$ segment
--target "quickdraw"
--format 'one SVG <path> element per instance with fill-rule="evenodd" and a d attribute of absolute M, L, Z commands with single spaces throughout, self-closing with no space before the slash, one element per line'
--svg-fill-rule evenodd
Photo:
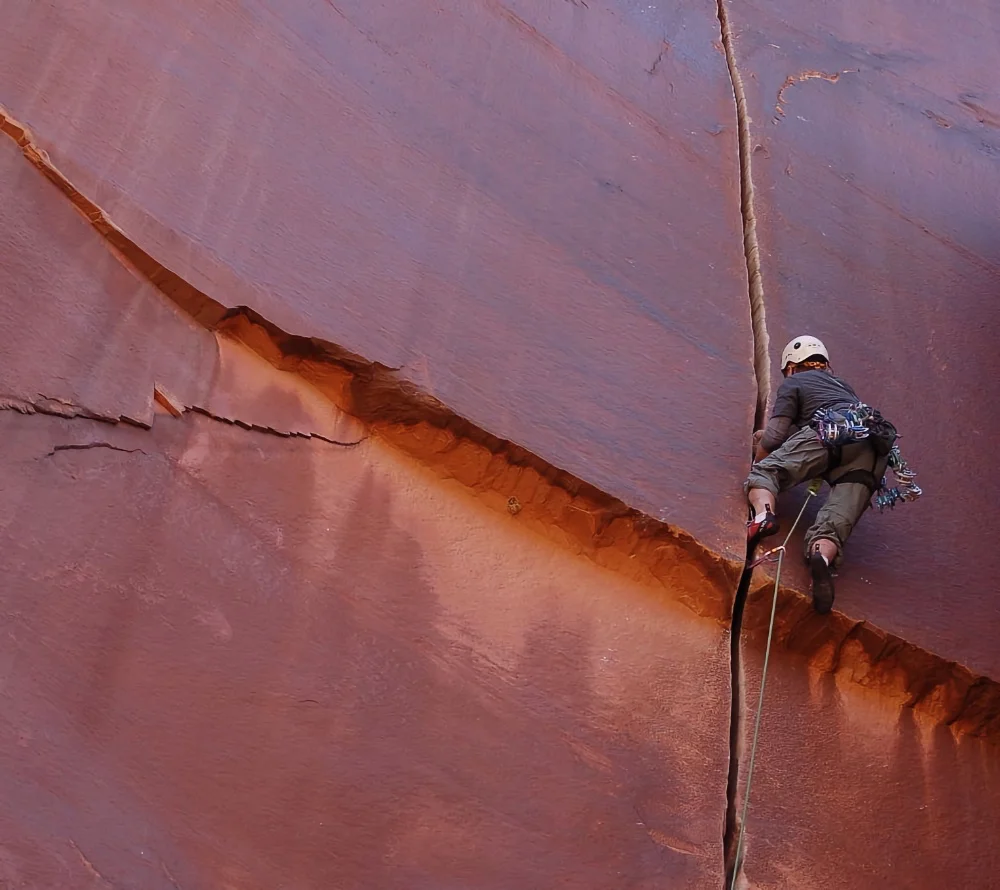
<path fill-rule="evenodd" d="M 781 554 L 785 552 L 785 546 L 781 545 L 770 549 L 745 567 L 748 569 L 752 569 L 769 562 L 776 562 Z"/>
<path fill-rule="evenodd" d="M 896 504 L 915 501 L 923 494 L 922 490 L 915 482 L 916 473 L 902 456 L 898 447 L 894 445 L 888 456 L 888 465 L 892 472 L 897 484 L 891 488 L 887 482 L 887 477 L 883 476 L 880 486 L 874 497 L 874 504 L 881 513 L 888 509 L 893 510 Z"/>

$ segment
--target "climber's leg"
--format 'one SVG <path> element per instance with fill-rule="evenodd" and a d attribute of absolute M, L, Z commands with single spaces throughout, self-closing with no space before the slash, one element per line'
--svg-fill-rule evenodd
<path fill-rule="evenodd" d="M 819 441 L 814 431 L 808 426 L 792 436 L 779 448 L 753 466 L 745 484 L 745 489 L 752 513 L 748 528 L 748 542 L 753 543 L 778 531 L 778 522 L 774 515 L 778 494 L 791 488 L 800 483 L 821 475 L 826 471 L 829 463 L 829 452 Z"/>
<path fill-rule="evenodd" d="M 886 470 L 886 459 L 877 457 L 872 447 L 864 442 L 843 447 L 840 464 L 825 476 L 831 487 L 830 493 L 804 537 L 804 549 L 812 576 L 814 608 L 821 613 L 829 612 L 833 605 L 834 593 L 831 569 L 840 563 L 845 545 L 858 522 L 869 506 L 872 495 Z"/>

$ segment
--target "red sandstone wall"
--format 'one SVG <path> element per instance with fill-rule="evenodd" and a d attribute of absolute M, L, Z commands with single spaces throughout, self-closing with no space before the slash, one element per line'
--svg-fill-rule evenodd
<path fill-rule="evenodd" d="M 0 47 L 0 104 L 33 129 L 58 166 L 142 247 L 195 286 L 229 306 L 248 305 L 288 332 L 326 339 L 394 368 L 474 422 L 658 517 L 680 525 L 733 556 L 740 555 L 741 512 L 730 479 L 743 471 L 754 394 L 740 229 L 735 111 L 714 9 L 577 8 L 573 3 L 505 5 L 494 1 L 423 4 L 318 2 L 134 4 L 40 3 L 14 2 Z M 684 479 L 685 501 L 677 499 L 677 479 Z"/>
<path fill-rule="evenodd" d="M 886 518 L 870 517 L 852 545 L 839 592 L 841 608 L 937 653 L 995 677 L 1000 673 L 1000 609 L 992 590 L 1000 565 L 1000 551 L 989 541 L 997 491 L 991 472 L 993 444 L 1000 435 L 1000 356 L 993 341 L 1000 316 L 1000 237 L 996 211 L 1000 201 L 1000 116 L 998 12 L 994 4 L 973 2 L 956 9 L 934 3 L 894 4 L 854 15 L 823 2 L 790 3 L 754 0 L 734 5 L 732 15 L 753 130 L 757 218 L 765 268 L 769 329 L 776 349 L 804 329 L 822 330 L 834 354 L 836 367 L 902 428 L 901 444 L 927 492 L 926 501 Z M 817 72 L 838 77 L 836 81 L 803 78 Z"/>
<path fill-rule="evenodd" d="M 801 658 L 780 649 L 769 666 L 763 720 L 747 824 L 744 887 L 779 889 L 805 887 L 875 888 L 888 886 L 994 888 L 1000 852 L 987 834 L 1000 806 L 1000 763 L 995 744 L 955 731 L 921 710 L 904 706 L 909 697 L 894 697 L 876 688 L 865 661 L 847 648 L 839 665 L 830 663 L 828 647 L 817 645 L 818 655 L 806 670 Z M 746 716 L 742 736 L 741 787 L 745 787 L 766 628 L 763 615 L 744 636 L 743 659 Z"/>
<path fill-rule="evenodd" d="M 13 3 L 0 39 L 0 102 L 63 173 L 140 248 L 224 307 L 247 306 L 284 331 L 347 349 L 550 466 L 448 428 L 370 423 L 346 413 L 363 373 L 318 369 L 258 328 L 228 326 L 258 352 L 200 325 L 131 269 L 12 142 L 0 138 L 1 401 L 0 536 L 6 575 L 0 609 L 9 641 L 0 665 L 0 884 L 33 887 L 721 887 L 724 836 L 729 758 L 744 781 L 767 607 L 755 586 L 737 664 L 737 746 L 730 751 L 729 611 L 742 544 L 741 492 L 755 392 L 741 225 L 735 107 L 715 7 L 603 2 L 295 3 Z M 996 412 L 968 410 L 975 396 L 992 405 L 996 93 L 995 13 L 988 9 L 859 12 L 755 2 L 729 10 L 752 122 L 755 201 L 772 347 L 809 326 L 824 332 L 842 370 L 901 424 L 928 498 L 885 519 L 865 519 L 840 582 L 837 617 L 820 621 L 784 591 L 748 832 L 747 887 L 990 886 L 1000 860 L 983 833 L 997 811 L 995 568 L 986 521 L 995 490 L 987 472 Z M 662 530 L 632 506 L 694 537 Z"/>
<path fill-rule="evenodd" d="M 3 210 L 5 257 L 27 276 L 5 287 L 6 306 L 22 312 L 16 347 L 24 358 L 3 375 L 8 404 L 70 414 L 86 403 L 153 423 L 151 427 L 3 411 L 0 540 L 5 565 L 3 718 L 0 722 L 0 876 L 9 887 L 527 886 L 545 884 L 657 886 L 665 873 L 689 886 L 715 887 L 721 880 L 730 673 L 724 628 L 553 545 L 513 517 L 487 508 L 456 482 L 446 483 L 345 417 L 299 377 L 278 371 L 240 345 L 200 329 L 110 257 L 100 237 L 4 140 L 0 150 L 15 157 Z M 176 418 L 152 403 L 153 384 L 204 411 Z M 78 363 L 86 365 L 77 390 L 57 390 Z M 304 429 L 327 439 L 281 436 Z"/>
<path fill-rule="evenodd" d="M 205 418 L 158 418 L 153 432 L 4 412 L 4 519 L 6 655 L 0 769 L 3 879 L 12 887 L 93 887 L 92 868 L 111 886 L 234 888 L 545 885 L 658 887 L 665 876 L 695 888 L 720 885 L 729 706 L 727 648 L 722 629 L 553 547 L 373 444 L 356 450 L 248 431 Z"/>
<path fill-rule="evenodd" d="M 852 540 L 838 585 L 838 603 L 853 625 L 832 635 L 818 619 L 796 609 L 778 618 L 791 645 L 810 659 L 811 673 L 781 657 L 772 668 L 750 819 L 747 876 L 754 887 L 996 887 L 1000 853 L 981 833 L 1000 808 L 1000 774 L 995 751 L 939 725 L 976 697 L 976 689 L 935 677 L 936 668 L 883 635 L 883 630 L 993 679 L 999 675 L 1000 612 L 994 582 L 1000 563 L 990 520 L 998 491 L 989 468 L 1000 427 L 996 326 L 1000 316 L 1000 235 L 996 211 L 1000 198 L 1000 89 L 1000 19 L 995 3 L 859 5 L 751 0 L 729 6 L 752 125 L 753 171 L 772 353 L 803 329 L 822 332 L 839 371 L 901 427 L 903 451 L 918 471 L 926 498 L 883 517 L 868 515 Z M 747 707 L 755 708 L 768 599 L 762 597 L 749 605 L 745 658 Z M 787 577 L 805 589 L 805 572 L 796 558 Z M 792 499 L 784 513 L 792 516 L 802 501 Z M 743 726 L 747 749 L 752 725 Z"/>

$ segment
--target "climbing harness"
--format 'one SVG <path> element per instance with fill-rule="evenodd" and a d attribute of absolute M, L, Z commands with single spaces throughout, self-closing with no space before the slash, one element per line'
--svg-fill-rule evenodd
<path fill-rule="evenodd" d="M 871 441 L 877 456 L 888 456 L 888 468 L 892 470 L 897 485 L 891 487 L 885 475 L 878 481 L 871 472 L 863 470 L 850 472 L 833 483 L 859 482 L 868 486 L 873 491 L 873 504 L 881 513 L 888 509 L 893 510 L 896 504 L 917 500 L 924 492 L 915 482 L 916 472 L 902 456 L 896 441 L 899 436 L 894 426 L 883 417 L 878 410 L 860 402 L 844 409 L 823 408 L 814 414 L 811 423 L 820 441 L 836 454 L 844 445 L 867 440 Z"/>
<path fill-rule="evenodd" d="M 770 616 L 754 728 L 736 851 L 734 860 L 730 890 L 735 890 L 736 884 L 740 870 L 740 863 L 746 823 L 761 720 L 770 651 L 772 644 L 778 596 L 783 560 L 787 545 L 798 525 L 810 500 L 819 492 L 822 482 L 817 479 L 810 484 L 807 490 L 807 496 L 787 536 L 781 545 L 768 551 L 759 559 L 749 565 L 748 570 L 765 561 L 777 560 Z"/>

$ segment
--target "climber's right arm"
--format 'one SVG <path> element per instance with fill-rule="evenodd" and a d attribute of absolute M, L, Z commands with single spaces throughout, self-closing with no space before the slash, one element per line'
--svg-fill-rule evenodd
<path fill-rule="evenodd" d="M 798 416 L 800 396 L 798 387 L 793 377 L 788 377 L 782 383 L 776 395 L 771 417 L 765 429 L 761 432 L 759 440 L 755 442 L 755 459 L 760 460 L 781 446 L 793 432 L 793 421 Z"/>

